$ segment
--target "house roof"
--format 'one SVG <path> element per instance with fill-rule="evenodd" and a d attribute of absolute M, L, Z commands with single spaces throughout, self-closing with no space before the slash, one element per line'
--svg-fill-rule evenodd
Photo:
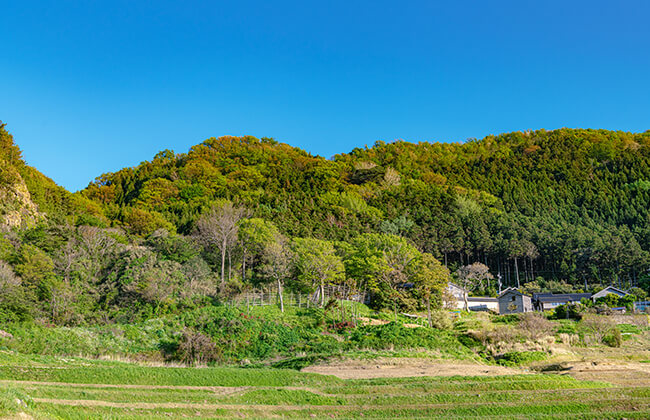
<path fill-rule="evenodd" d="M 456 284 L 452 282 L 448 282 L 448 288 L 458 289 L 460 291 L 465 291 L 465 289 Z"/>
<path fill-rule="evenodd" d="M 511 287 L 509 287 L 501 292 L 498 296 L 498 298 L 500 298 L 508 294 L 514 294 L 526 296 L 528 297 L 529 296 L 525 295 L 518 290 L 518 289 Z"/>
<path fill-rule="evenodd" d="M 589 293 L 575 293 L 563 294 L 541 293 L 537 293 L 533 295 L 533 300 L 535 300 L 543 303 L 554 302 L 562 303 L 573 302 L 579 301 L 584 298 L 590 298 L 592 295 Z"/>
<path fill-rule="evenodd" d="M 600 291 L 592 295 L 592 298 L 595 299 L 602 297 L 608 294 L 612 293 L 616 294 L 620 296 L 625 296 L 629 294 L 628 292 L 624 291 L 613 286 L 607 286 L 607 287 Z"/>
<path fill-rule="evenodd" d="M 498 299 L 497 298 L 487 297 L 468 297 L 468 303 L 471 302 L 497 302 Z"/>

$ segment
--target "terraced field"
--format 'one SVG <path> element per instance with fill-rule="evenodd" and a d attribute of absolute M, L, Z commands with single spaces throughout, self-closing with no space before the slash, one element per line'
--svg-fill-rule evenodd
<path fill-rule="evenodd" d="M 125 364 L 88 362 L 86 366 L 78 360 L 68 365 L 0 366 L 0 386 L 9 399 L 25 401 L 18 410 L 22 417 L 78 419 L 97 418 L 111 419 L 272 417 L 295 418 L 423 418 L 434 417 L 457 418 L 477 417 L 496 418 L 650 418 L 650 388 L 644 376 L 621 384 L 590 380 L 578 380 L 568 375 L 533 375 L 382 378 L 351 380 L 287 370 L 220 368 L 193 368 L 145 367 Z"/>

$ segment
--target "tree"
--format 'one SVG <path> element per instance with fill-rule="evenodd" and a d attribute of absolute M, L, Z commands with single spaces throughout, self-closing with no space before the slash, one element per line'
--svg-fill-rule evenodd
<path fill-rule="evenodd" d="M 242 252 L 242 281 L 246 282 L 246 271 L 248 262 L 254 260 L 256 256 L 262 256 L 265 252 L 266 247 L 270 245 L 281 236 L 277 228 L 273 223 L 260 218 L 248 218 L 240 221 L 238 231 L 238 236 L 239 242 Z"/>
<path fill-rule="evenodd" d="M 285 281 L 290 277 L 292 268 L 293 254 L 288 239 L 279 233 L 275 232 L 272 239 L 265 244 L 263 251 L 263 263 L 261 269 L 263 276 L 274 281 L 277 286 L 281 312 L 284 312 L 283 292 Z"/>
<path fill-rule="evenodd" d="M 186 298 L 191 298 L 195 296 L 206 296 L 214 293 L 214 275 L 207 263 L 201 258 L 196 256 L 182 264 L 182 271 L 185 277 L 185 281 L 180 291 L 180 296 Z"/>
<path fill-rule="evenodd" d="M 428 322 L 430 327 L 432 327 L 431 308 L 431 300 L 435 299 L 440 302 L 442 299 L 442 293 L 449 281 L 449 270 L 444 266 L 435 258 L 431 254 L 423 253 L 417 264 L 417 268 L 413 277 L 414 283 L 416 288 L 420 293 L 425 301 L 427 309 Z"/>
<path fill-rule="evenodd" d="M 312 290 L 318 290 L 321 308 L 324 304 L 324 286 L 328 283 L 333 283 L 344 278 L 344 266 L 341 258 L 337 255 L 334 247 L 331 242 L 312 238 L 295 238 L 292 243 L 292 248 L 295 255 L 294 266 L 297 278 L 302 284 L 308 287 Z"/>
<path fill-rule="evenodd" d="M 489 272 L 489 268 L 485 265 L 481 263 L 474 263 L 461 267 L 456 273 L 460 285 L 464 290 L 464 309 L 468 312 L 468 293 L 478 287 L 483 288 L 483 283 L 485 280 L 494 279 L 493 275 Z"/>
<path fill-rule="evenodd" d="M 225 275 L 226 257 L 230 252 L 237 240 L 237 235 L 239 226 L 238 223 L 242 218 L 246 216 L 247 212 L 244 208 L 235 206 L 232 202 L 228 201 L 221 205 L 213 207 L 199 219 L 196 229 L 200 241 L 209 246 L 216 246 L 219 250 L 221 254 L 221 288 L 225 283 Z"/>
<path fill-rule="evenodd" d="M 348 276 L 366 285 L 375 295 L 374 299 L 379 306 L 384 305 L 391 301 L 394 305 L 398 299 L 403 298 L 398 289 L 404 289 L 407 283 L 411 282 L 416 267 L 415 263 L 422 254 L 404 238 L 388 234 L 365 234 L 359 236 L 352 241 L 352 251 L 346 257 L 346 269 Z"/>

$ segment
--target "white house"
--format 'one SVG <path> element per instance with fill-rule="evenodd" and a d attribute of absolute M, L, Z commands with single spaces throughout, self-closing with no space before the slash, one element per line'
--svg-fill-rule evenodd
<path fill-rule="evenodd" d="M 628 295 L 629 293 L 612 286 L 609 286 L 591 296 L 591 300 L 595 302 L 598 298 L 603 297 L 609 294 L 614 294 L 618 296 L 619 297 L 623 297 Z"/>
<path fill-rule="evenodd" d="M 498 311 L 498 302 L 496 298 L 486 297 L 470 297 L 465 289 L 453 283 L 449 282 L 447 286 L 447 291 L 455 298 L 455 308 L 463 310 L 465 309 L 465 298 L 467 297 L 468 310 L 473 311 Z"/>

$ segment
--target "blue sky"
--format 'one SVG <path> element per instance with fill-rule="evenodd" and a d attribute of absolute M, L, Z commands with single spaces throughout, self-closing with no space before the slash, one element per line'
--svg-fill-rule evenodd
<path fill-rule="evenodd" d="M 170 148 L 180 153 L 211 136 L 246 134 L 271 137 L 326 157 L 380 140 L 454 141 L 517 130 L 566 127 L 603 128 L 638 132 L 650 129 L 650 2 L 644 1 L 336 1 L 91 1 L 0 1 L 0 78 L 2 82 L 0 117 L 23 150 L 26 161 L 72 191 L 82 188 L 98 175 L 150 159 L 157 151 Z"/>

